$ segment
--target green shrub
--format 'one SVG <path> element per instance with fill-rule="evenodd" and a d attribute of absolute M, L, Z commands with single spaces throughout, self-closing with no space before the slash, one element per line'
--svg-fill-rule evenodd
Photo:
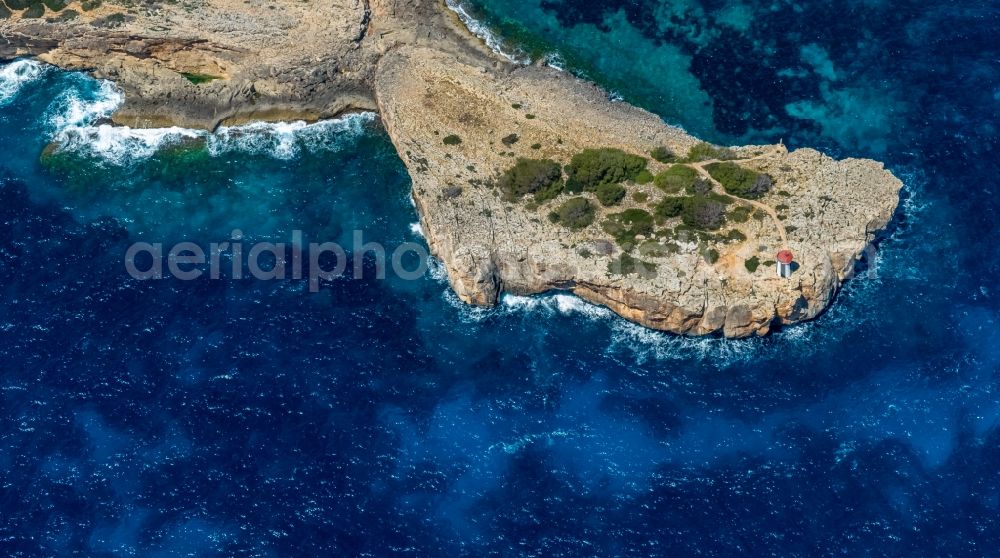
<path fill-rule="evenodd" d="M 683 165 L 675 165 L 658 174 L 654 180 L 655 185 L 667 193 L 674 194 L 679 193 L 686 189 L 696 181 L 699 175 L 697 170 L 689 166 Z"/>
<path fill-rule="evenodd" d="M 735 229 L 732 229 L 725 234 L 723 238 L 727 241 L 732 242 L 742 242 L 748 239 L 747 238 L 746 235 L 739 230 Z"/>
<path fill-rule="evenodd" d="M 631 197 L 637 203 L 646 203 L 649 199 L 649 195 L 643 192 L 634 192 Z"/>
<path fill-rule="evenodd" d="M 210 82 L 221 78 L 218 76 L 208 74 L 184 72 L 181 72 L 181 75 L 193 84 L 198 85 Z M 449 138 L 445 138 L 446 145 Z"/>
<path fill-rule="evenodd" d="M 585 198 L 579 197 L 575 197 L 564 202 L 560 207 L 556 213 L 556 221 L 564 226 L 574 230 L 583 229 L 593 223 L 596 213 L 596 209 L 590 201 Z"/>
<path fill-rule="evenodd" d="M 79 12 L 71 9 L 63 10 L 57 18 L 54 19 L 57 21 L 64 22 L 73 20 L 79 17 Z"/>
<path fill-rule="evenodd" d="M 727 217 L 730 221 L 737 223 L 744 223 L 749 220 L 753 210 L 749 206 L 741 205 L 730 211 Z"/>
<path fill-rule="evenodd" d="M 44 6 L 39 3 L 37 4 L 33 4 L 28 6 L 26 10 L 22 14 L 22 18 L 41 18 L 44 14 Z"/>
<path fill-rule="evenodd" d="M 554 182 L 549 186 L 534 193 L 533 200 L 533 204 L 537 205 L 556 198 L 562 193 L 564 185 L 561 179 Z"/>
<path fill-rule="evenodd" d="M 510 106 L 514 109 L 517 110 L 521 109 L 523 105 L 519 103 L 514 103 Z"/>
<path fill-rule="evenodd" d="M 640 209 L 629 209 L 620 213 L 612 214 L 602 223 L 603 230 L 612 236 L 622 246 L 634 244 L 637 235 L 650 236 L 653 231 L 653 216 L 647 211 Z"/>
<path fill-rule="evenodd" d="M 760 260 L 757 256 L 753 256 L 745 261 L 745 267 L 750 273 L 754 273 L 758 268 L 760 264 Z"/>
<path fill-rule="evenodd" d="M 541 149 L 542 145 L 543 144 L 537 143 L 535 143 L 530 146 L 532 150 L 537 150 Z"/>
<path fill-rule="evenodd" d="M 101 6 L 104 0 L 82 0 L 81 6 L 84 11 L 89 11 L 97 8 Z"/>
<path fill-rule="evenodd" d="M 693 228 L 703 230 L 717 230 L 725 223 L 726 213 L 726 208 L 725 204 L 714 198 L 703 196 L 690 196 L 683 199 L 683 207 L 681 215 L 683 223 Z"/>
<path fill-rule="evenodd" d="M 533 114 L 527 114 L 525 115 L 527 119 L 534 119 L 537 117 Z"/>
<path fill-rule="evenodd" d="M 617 258 L 611 261 L 608 265 L 608 273 L 614 275 L 626 275 L 637 274 L 647 279 L 655 277 L 657 266 L 652 263 L 640 260 L 624 252 Z"/>
<path fill-rule="evenodd" d="M 535 194 L 542 193 L 542 197 L 549 199 L 554 198 L 562 188 L 562 172 L 559 164 L 554 161 L 519 158 L 514 166 L 501 176 L 498 183 L 505 199 L 509 201 L 517 200 L 527 194 Z"/>
<path fill-rule="evenodd" d="M 777 261 L 773 260 L 768 260 L 762 263 L 766 267 L 772 267 L 776 266 Z"/>
<path fill-rule="evenodd" d="M 730 195 L 751 199 L 757 199 L 769 191 L 772 185 L 771 179 L 768 175 L 744 168 L 730 162 L 710 163 L 705 168 L 713 178 L 719 182 Z"/>
<path fill-rule="evenodd" d="M 36 4 L 39 2 L 36 0 L 6 0 L 6 4 L 11 10 L 18 11 L 26 9 L 32 4 Z"/>
<path fill-rule="evenodd" d="M 461 144 L 462 142 L 461 138 L 458 135 L 453 134 L 446 136 L 443 140 L 444 145 L 453 146 Z"/>
<path fill-rule="evenodd" d="M 665 147 L 660 146 L 655 148 L 650 152 L 650 156 L 655 160 L 662 163 L 667 164 L 673 163 L 677 161 L 677 157 L 672 151 Z"/>
<path fill-rule="evenodd" d="M 666 197 L 655 206 L 654 212 L 656 216 L 660 221 L 680 216 L 683 212 L 685 204 L 684 198 L 678 197 Z"/>
<path fill-rule="evenodd" d="M 715 264 L 720 258 L 720 254 L 717 249 L 711 248 L 704 252 L 704 257 L 707 262 L 711 264 Z"/>
<path fill-rule="evenodd" d="M 703 196 L 712 192 L 712 185 L 705 180 L 698 178 L 684 190 L 690 195 L 696 195 Z"/>
<path fill-rule="evenodd" d="M 611 206 L 619 204 L 626 195 L 626 188 L 619 184 L 601 184 L 596 188 L 595 195 L 603 206 Z"/>
<path fill-rule="evenodd" d="M 645 170 L 648 161 L 644 158 L 626 153 L 618 149 L 607 149 L 588 149 L 576 154 L 566 168 L 567 176 L 567 189 L 577 192 L 582 191 L 593 191 L 601 184 L 607 184 L 620 183 L 626 180 L 635 180 L 641 171 Z"/>
<path fill-rule="evenodd" d="M 509 147 L 513 145 L 518 142 L 520 138 L 517 134 L 513 133 L 501 139 L 501 142 L 505 145 Z"/>
<path fill-rule="evenodd" d="M 43 4 L 50 10 L 54 12 L 58 12 L 62 10 L 67 6 L 65 0 L 42 0 Z"/>
<path fill-rule="evenodd" d="M 646 169 L 644 169 L 635 175 L 634 182 L 637 184 L 643 185 L 653 182 L 654 177 L 650 171 Z"/>
<path fill-rule="evenodd" d="M 718 147 L 704 142 L 700 142 L 691 148 L 685 161 L 690 162 L 697 162 L 716 159 L 723 160 L 735 159 L 736 155 L 731 149 Z"/>

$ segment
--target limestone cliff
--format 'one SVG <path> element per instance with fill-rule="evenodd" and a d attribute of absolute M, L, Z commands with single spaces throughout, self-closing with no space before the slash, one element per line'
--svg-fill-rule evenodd
<path fill-rule="evenodd" d="M 594 223 L 582 229 L 570 229 L 547 218 L 568 196 L 531 203 L 503 197 L 496 182 L 520 157 L 565 163 L 586 148 L 613 148 L 644 157 L 658 146 L 683 155 L 699 140 L 626 103 L 613 102 L 597 87 L 551 68 L 514 66 L 482 46 L 440 2 L 429 0 L 335 0 L 327 4 L 214 0 L 190 8 L 164 4 L 155 11 L 119 15 L 120 26 L 103 26 L 120 8 L 109 4 L 71 21 L 14 20 L 3 24 L 0 57 L 31 55 L 65 68 L 84 69 L 120 84 L 127 101 L 114 120 L 133 126 L 177 125 L 210 128 L 222 123 L 256 119 L 325 118 L 350 110 L 377 110 L 413 179 L 413 194 L 431 250 L 444 264 L 455 292 L 469 304 L 494 305 L 502 291 L 527 294 L 563 288 L 648 327 L 685 334 L 723 333 L 731 338 L 767 333 L 774 324 L 808 320 L 822 312 L 863 253 L 895 213 L 901 182 L 874 160 L 836 161 L 808 148 L 789 153 L 782 145 L 733 148 L 736 165 L 770 176 L 774 184 L 766 195 L 754 200 L 726 199 L 733 207 L 745 206 L 747 218 L 727 222 L 724 235 L 675 236 L 683 228 L 667 219 L 633 245 L 615 241 L 601 224 L 628 208 L 648 210 L 666 196 L 655 185 L 628 183 L 629 196 L 611 208 L 598 204 Z M 795 252 L 797 268 L 790 279 L 779 278 L 768 262 L 780 248 Z M 647 265 L 642 273 L 621 273 L 612 265 L 627 250 Z M 725 197 L 722 186 L 705 170 L 712 160 L 689 163 L 718 196 Z M 649 170 L 662 172 L 667 166 L 653 161 Z"/>

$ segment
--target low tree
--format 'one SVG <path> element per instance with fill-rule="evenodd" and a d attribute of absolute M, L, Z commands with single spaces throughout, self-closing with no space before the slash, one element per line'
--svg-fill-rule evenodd
<path fill-rule="evenodd" d="M 562 172 L 559 164 L 551 160 L 544 160 L 520 158 L 512 168 L 507 171 L 500 177 L 498 184 L 506 200 L 515 201 L 528 194 L 539 194 L 550 199 L 559 193 L 562 188 Z"/>

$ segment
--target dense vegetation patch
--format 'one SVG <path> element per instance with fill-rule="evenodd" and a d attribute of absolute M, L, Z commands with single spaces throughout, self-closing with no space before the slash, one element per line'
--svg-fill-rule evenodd
<path fill-rule="evenodd" d="M 732 229 L 722 236 L 722 239 L 728 242 L 742 242 L 747 240 L 746 234 L 737 229 Z"/>
<path fill-rule="evenodd" d="M 520 138 L 516 133 L 513 133 L 508 135 L 501 139 L 501 142 L 505 145 L 509 147 L 513 145 L 518 142 Z"/>
<path fill-rule="evenodd" d="M 662 146 L 654 148 L 650 153 L 650 156 L 657 161 L 666 164 L 677 162 L 677 157 L 671 150 Z"/>
<path fill-rule="evenodd" d="M 730 195 L 751 199 L 756 199 L 767 193 L 773 185 L 770 176 L 745 168 L 730 162 L 710 163 L 705 168 L 713 178 L 719 182 Z"/>
<path fill-rule="evenodd" d="M 684 165 L 675 165 L 657 175 L 654 180 L 655 185 L 667 193 L 674 194 L 679 193 L 693 184 L 698 178 L 698 172 L 694 168 Z"/>
<path fill-rule="evenodd" d="M 683 223 L 693 228 L 704 230 L 717 230 L 725 223 L 726 213 L 726 203 L 712 196 L 688 196 L 683 199 L 683 206 L 681 216 Z"/>
<path fill-rule="evenodd" d="M 81 6 L 84 11 L 89 11 L 97 8 L 101 6 L 104 0 L 84 0 L 81 2 Z"/>
<path fill-rule="evenodd" d="M 617 258 L 611 261 L 608 265 L 608 270 L 611 275 L 626 275 L 637 274 L 644 278 L 652 278 L 656 276 L 656 272 L 657 266 L 652 263 L 640 260 L 624 252 Z"/>
<path fill-rule="evenodd" d="M 666 197 L 657 204 L 654 209 L 654 213 L 657 219 L 661 221 L 681 216 L 684 209 L 684 202 L 685 198 L 679 197 Z"/>
<path fill-rule="evenodd" d="M 28 6 L 26 10 L 22 14 L 22 18 L 41 18 L 44 14 L 44 6 L 39 3 Z"/>
<path fill-rule="evenodd" d="M 643 185 L 653 182 L 654 178 L 653 174 L 647 169 L 644 169 L 635 176 L 634 181 L 637 184 Z"/>
<path fill-rule="evenodd" d="M 652 234 L 654 221 L 652 215 L 645 210 L 632 208 L 619 213 L 611 214 L 602 224 L 603 230 L 612 236 L 623 247 L 629 248 L 635 243 L 637 235 L 648 236 Z"/>
<path fill-rule="evenodd" d="M 595 191 L 595 195 L 602 205 L 606 207 L 619 204 L 625 197 L 626 191 L 625 187 L 619 184 L 600 184 Z"/>
<path fill-rule="evenodd" d="M 682 222 L 689 228 L 697 230 L 716 230 L 724 224 L 726 219 L 726 202 L 718 196 L 712 195 L 691 195 L 680 197 L 666 197 L 655 206 L 654 213 L 659 223 L 677 217 L 681 217 Z"/>
<path fill-rule="evenodd" d="M 560 166 L 557 162 L 550 160 L 519 158 L 514 166 L 503 174 L 499 179 L 498 184 L 506 200 L 515 201 L 527 194 L 535 194 L 536 198 L 553 199 L 562 189 L 562 171 Z"/>
<path fill-rule="evenodd" d="M 737 223 L 744 223 L 748 221 L 753 211 L 750 207 L 743 205 L 739 205 L 729 212 L 727 216 L 728 220 Z"/>
<path fill-rule="evenodd" d="M 12 14 L 12 13 L 1 1 L 0 3 L 0 19 L 8 19 Z"/>
<path fill-rule="evenodd" d="M 574 230 L 582 229 L 592 224 L 595 218 L 596 209 L 590 201 L 582 197 L 575 197 L 567 200 L 554 212 L 549 216 L 551 221 L 555 222 Z"/>
<path fill-rule="evenodd" d="M 618 149 L 604 148 L 606 149 L 587 149 L 575 155 L 566 167 L 567 177 L 567 190 L 574 192 L 587 191 L 595 191 L 600 184 L 615 184 L 630 180 L 635 180 L 646 167 L 648 162 L 645 158 L 630 154 Z"/>
<path fill-rule="evenodd" d="M 458 135 L 452 134 L 443 138 L 444 145 L 453 146 L 461 144 L 462 142 L 461 138 Z"/>
<path fill-rule="evenodd" d="M 62 10 L 66 7 L 67 3 L 65 0 L 42 0 L 42 3 L 50 10 L 54 12 L 58 12 Z"/>
<path fill-rule="evenodd" d="M 753 256 L 745 261 L 745 267 L 750 273 L 754 273 L 758 268 L 760 264 L 760 260 L 757 256 Z"/>

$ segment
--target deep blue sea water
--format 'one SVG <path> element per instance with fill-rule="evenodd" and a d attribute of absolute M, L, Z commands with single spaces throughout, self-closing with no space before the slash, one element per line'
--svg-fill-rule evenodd
<path fill-rule="evenodd" d="M 997 129 L 1000 124 L 1000 7 L 995 3 L 752 1 L 739 3 L 649 0 L 616 4 L 583 0 L 471 0 L 462 6 L 515 58 L 546 58 L 710 141 L 814 145 L 835 155 L 876 157 L 906 181 L 903 206 L 868 270 L 850 283 L 820 320 L 756 340 L 686 339 L 647 331 L 570 296 L 508 297 L 497 310 L 473 310 L 457 302 L 437 268 L 419 281 L 372 278 L 332 280 L 312 295 L 303 281 L 138 281 L 126 275 L 122 256 L 132 242 L 224 242 L 237 227 L 251 240 L 287 241 L 294 229 L 313 239 L 349 244 L 354 229 L 390 248 L 420 241 L 406 173 L 376 118 L 362 115 L 314 125 L 270 125 L 220 131 L 192 146 L 191 131 L 128 132 L 92 126 L 115 107 L 119 96 L 111 85 L 22 61 L 0 67 L 0 417 L 0 554 L 7 556 L 472 556 L 995 555 L 1000 544 L 1000 364 Z M 39 156 L 52 138 L 68 147 L 43 165 Z"/>

